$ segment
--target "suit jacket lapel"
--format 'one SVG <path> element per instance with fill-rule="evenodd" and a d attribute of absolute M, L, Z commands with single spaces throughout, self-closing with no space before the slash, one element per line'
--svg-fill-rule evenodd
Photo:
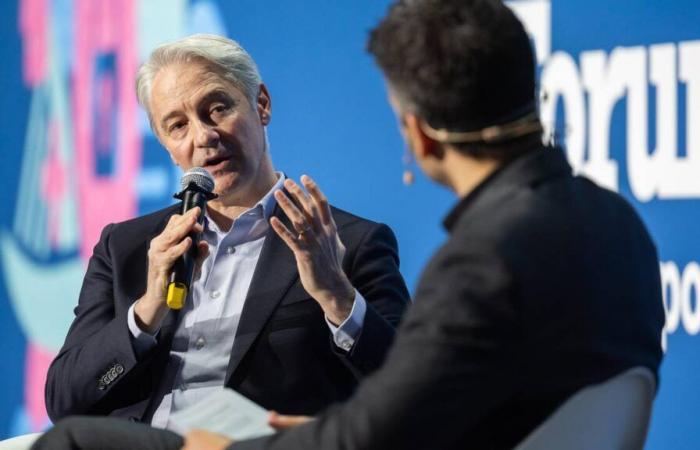
<path fill-rule="evenodd" d="M 233 375 L 247 352 L 260 333 L 275 309 L 298 276 L 297 266 L 293 253 L 271 227 L 267 233 L 246 298 L 237 330 L 226 375 L 225 385 L 228 385 Z M 280 207 L 276 205 L 273 215 L 277 217 L 290 228 L 290 222 Z"/>

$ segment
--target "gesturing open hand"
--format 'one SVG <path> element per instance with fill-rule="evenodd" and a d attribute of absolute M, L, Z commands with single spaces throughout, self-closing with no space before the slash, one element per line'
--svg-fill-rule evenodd
<path fill-rule="evenodd" d="M 350 314 L 356 292 L 342 269 L 342 262 L 346 250 L 338 235 L 336 225 L 333 219 L 327 199 L 312 179 L 305 175 L 300 178 L 308 194 L 297 184 L 289 179 L 285 180 L 285 187 L 293 198 L 294 202 L 282 191 L 276 191 L 274 195 L 279 205 L 289 218 L 292 224 L 292 231 L 276 217 L 271 218 L 270 223 L 274 230 L 294 253 L 303 288 L 321 305 L 327 318 L 336 325 L 341 324 Z"/>

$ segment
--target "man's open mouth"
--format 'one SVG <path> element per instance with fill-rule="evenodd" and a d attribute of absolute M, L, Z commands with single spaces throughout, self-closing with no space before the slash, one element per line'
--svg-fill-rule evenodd
<path fill-rule="evenodd" d="M 203 166 L 205 169 L 212 170 L 220 169 L 231 157 L 230 155 L 220 155 L 222 156 L 217 156 L 209 158 L 205 160 Z"/>

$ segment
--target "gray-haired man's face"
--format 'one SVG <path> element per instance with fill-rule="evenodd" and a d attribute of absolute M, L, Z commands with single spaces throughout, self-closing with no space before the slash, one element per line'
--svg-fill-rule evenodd
<path fill-rule="evenodd" d="M 223 195 L 255 183 L 259 177 L 266 176 L 270 166 L 266 148 L 264 127 L 269 119 L 269 99 L 265 90 L 261 91 L 261 101 L 252 106 L 243 92 L 202 63 L 168 65 L 162 69 L 154 76 L 149 105 L 155 131 L 174 162 L 184 170 L 198 166 L 203 167 L 213 175 L 216 183 L 215 192 Z"/>

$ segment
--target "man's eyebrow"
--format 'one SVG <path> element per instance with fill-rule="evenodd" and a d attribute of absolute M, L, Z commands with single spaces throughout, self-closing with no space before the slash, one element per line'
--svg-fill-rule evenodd
<path fill-rule="evenodd" d="M 225 89 L 221 88 L 217 88 L 207 93 L 199 99 L 197 103 L 201 105 L 214 101 L 223 99 L 231 101 L 232 103 L 236 103 L 234 97 Z M 165 115 L 160 122 L 161 129 L 165 129 L 167 122 L 181 113 L 176 110 Z"/>
<path fill-rule="evenodd" d="M 209 92 L 202 97 L 199 102 L 201 104 L 213 101 L 218 100 L 224 99 L 233 101 L 233 96 L 229 94 L 226 90 L 221 88 L 217 88 Z"/>
<path fill-rule="evenodd" d="M 166 127 L 167 122 L 174 117 L 180 114 L 178 111 L 172 111 L 166 115 L 161 121 L 160 123 L 161 129 L 165 129 Z"/>

